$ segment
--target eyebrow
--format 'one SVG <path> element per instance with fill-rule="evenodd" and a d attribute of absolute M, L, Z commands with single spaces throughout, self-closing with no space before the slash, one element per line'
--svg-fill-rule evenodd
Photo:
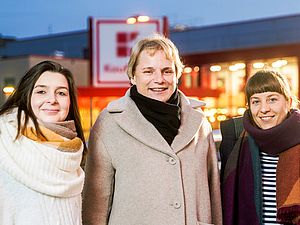
<path fill-rule="evenodd" d="M 278 96 L 281 94 L 277 93 L 272 93 L 272 94 L 265 96 L 267 97 Z M 250 99 L 254 98 L 258 99 L 259 97 L 254 96 L 253 98 L 251 95 Z"/>
<path fill-rule="evenodd" d="M 149 69 L 153 69 L 155 68 L 150 66 L 148 67 L 143 67 L 142 70 Z"/>
<path fill-rule="evenodd" d="M 150 67 L 143 67 L 142 70 L 147 69 L 154 69 L 154 67 L 152 66 L 148 66 Z M 174 70 L 173 69 L 172 67 L 167 67 L 169 66 L 162 68 L 162 70 L 170 69 Z"/>
<path fill-rule="evenodd" d="M 41 87 L 39 88 L 43 87 L 41 88 L 46 88 L 49 86 L 40 84 L 35 86 L 34 87 L 33 89 L 37 88 Z M 67 89 L 68 91 L 68 87 L 66 86 L 59 86 L 55 89 Z"/>

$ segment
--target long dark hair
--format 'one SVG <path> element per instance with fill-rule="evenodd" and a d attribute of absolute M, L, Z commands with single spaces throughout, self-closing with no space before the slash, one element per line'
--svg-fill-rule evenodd
<path fill-rule="evenodd" d="M 65 68 L 57 62 L 49 61 L 42 61 L 34 66 L 28 70 L 26 72 L 19 81 L 15 90 L 0 109 L 0 116 L 10 111 L 14 108 L 18 108 L 17 117 L 17 125 L 18 123 L 16 139 L 18 139 L 22 133 L 23 135 L 30 117 L 33 122 L 38 136 L 41 133 L 38 124 L 37 119 L 32 110 L 31 103 L 31 97 L 34 86 L 39 77 L 46 71 L 61 73 L 60 74 L 64 75 L 67 80 L 69 88 L 70 104 L 69 112 L 66 120 L 74 120 L 76 129 L 77 135 L 82 141 L 84 145 L 84 154 L 88 151 L 85 142 L 78 105 L 77 98 L 77 91 L 74 80 L 73 76 L 69 69 Z M 23 110 L 25 118 L 24 124 L 21 124 L 21 114 Z"/>

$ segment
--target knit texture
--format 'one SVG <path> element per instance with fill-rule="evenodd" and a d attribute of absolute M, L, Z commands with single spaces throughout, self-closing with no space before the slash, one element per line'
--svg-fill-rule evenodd
<path fill-rule="evenodd" d="M 291 223 L 293 218 L 300 215 L 300 188 L 299 183 L 300 165 L 299 161 L 300 155 L 300 141 L 299 137 L 300 127 L 300 110 L 294 109 L 290 117 L 277 126 L 266 130 L 262 130 L 252 125 L 248 110 L 244 113 L 243 124 L 245 128 L 233 149 L 228 159 L 225 169 L 222 188 L 223 196 L 224 224 L 262 224 L 262 182 L 261 167 L 259 157 L 259 150 L 271 155 L 279 154 L 279 161 L 277 166 L 276 181 L 277 223 Z"/>
<path fill-rule="evenodd" d="M 38 138 L 31 121 L 25 131 L 25 135 L 21 135 L 19 139 L 15 140 L 17 130 L 16 109 L 12 112 L 4 115 L 0 117 L 0 156 L 0 223 L 7 224 L 81 224 L 81 194 L 83 186 L 84 177 L 84 173 L 80 166 L 83 149 L 82 141 L 77 137 L 68 139 L 40 125 L 42 136 Z M 74 130 L 66 131 L 69 135 L 74 136 Z"/>

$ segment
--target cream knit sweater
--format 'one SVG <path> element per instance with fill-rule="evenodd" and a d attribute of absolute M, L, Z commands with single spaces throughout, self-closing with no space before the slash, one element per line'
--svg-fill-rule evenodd
<path fill-rule="evenodd" d="M 22 135 L 18 140 L 14 141 L 17 132 L 16 111 L 15 112 L 0 117 L 0 224 L 10 225 L 14 224 L 31 225 L 61 225 L 73 225 L 82 224 L 81 219 L 81 192 L 83 187 L 84 173 L 80 167 L 81 156 L 83 149 L 82 144 L 80 150 L 74 151 L 74 149 L 69 151 L 65 149 L 63 151 L 57 146 L 38 143 Z"/>

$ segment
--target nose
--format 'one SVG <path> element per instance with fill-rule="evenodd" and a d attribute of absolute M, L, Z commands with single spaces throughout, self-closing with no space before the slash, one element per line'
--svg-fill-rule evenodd
<path fill-rule="evenodd" d="M 55 93 L 52 93 L 48 95 L 48 97 L 47 101 L 52 104 L 58 103 L 57 102 L 57 97 Z"/>
<path fill-rule="evenodd" d="M 159 70 L 160 71 L 156 71 L 154 75 L 154 82 L 157 83 L 163 83 L 164 79 L 162 72 Z"/>
<path fill-rule="evenodd" d="M 262 113 L 265 113 L 270 111 L 270 107 L 268 103 L 266 102 L 262 102 L 260 110 Z"/>

